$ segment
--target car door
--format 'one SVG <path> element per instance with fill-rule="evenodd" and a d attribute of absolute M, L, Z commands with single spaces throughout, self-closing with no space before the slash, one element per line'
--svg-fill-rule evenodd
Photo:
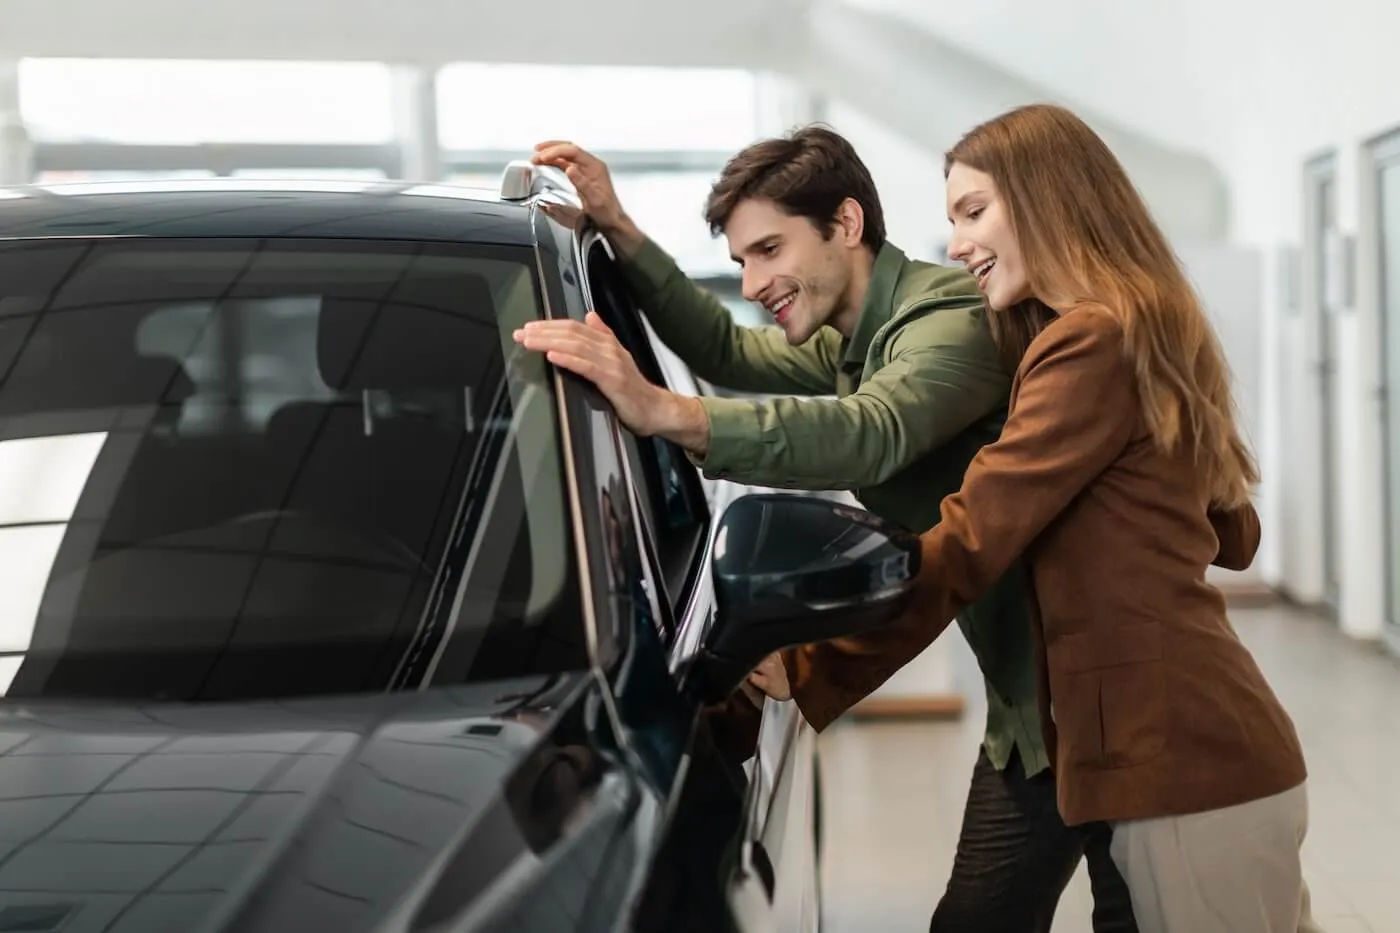
<path fill-rule="evenodd" d="M 723 891 L 743 933 L 811 933 L 819 928 L 820 918 L 816 831 L 817 804 L 815 734 L 792 703 L 764 702 L 756 753 L 745 765 L 748 781 L 738 833 L 737 859 Z M 674 672 L 700 649 L 716 610 L 708 571 L 717 520 L 733 500 L 758 488 L 706 478 L 676 446 L 656 437 L 629 444 L 639 466 L 633 470 L 643 488 L 649 476 L 662 490 L 639 488 L 636 495 L 654 547 L 675 552 L 680 545 L 665 539 L 680 532 L 695 534 L 686 571 L 672 565 L 663 584 L 671 601 L 677 630 L 670 656 Z M 649 379 L 682 394 L 694 396 L 705 392 L 683 361 L 663 345 L 630 300 L 600 239 L 583 241 L 589 299 L 599 313 L 622 325 L 613 328 Z M 700 489 L 705 502 L 703 531 L 698 522 L 700 511 L 693 508 L 694 525 L 678 527 L 666 497 L 687 486 Z"/>

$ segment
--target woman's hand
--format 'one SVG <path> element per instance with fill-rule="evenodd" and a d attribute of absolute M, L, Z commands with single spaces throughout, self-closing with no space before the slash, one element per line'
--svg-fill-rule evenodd
<path fill-rule="evenodd" d="M 773 653 L 764 659 L 748 676 L 748 682 L 773 699 L 781 701 L 792 699 L 792 691 L 787 676 L 787 672 L 780 653 Z"/>

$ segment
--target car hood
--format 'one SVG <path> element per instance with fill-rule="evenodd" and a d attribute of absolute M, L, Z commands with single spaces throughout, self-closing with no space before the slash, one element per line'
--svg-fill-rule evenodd
<path fill-rule="evenodd" d="M 433 919 L 454 918 L 524 854 L 538 853 L 559 840 L 562 822 L 607 769 L 587 747 L 561 736 L 592 688 L 582 674 L 567 677 L 355 698 L 190 706 L 91 704 L 14 701 L 0 710 L 0 929 L 86 933 L 190 933 L 201 930 L 334 931 L 431 929 Z M 570 778 L 561 783 L 552 766 L 566 762 Z"/>

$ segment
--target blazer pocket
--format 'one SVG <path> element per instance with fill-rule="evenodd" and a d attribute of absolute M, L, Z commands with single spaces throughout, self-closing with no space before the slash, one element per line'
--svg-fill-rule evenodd
<path fill-rule="evenodd" d="M 1166 696 L 1161 624 L 1154 622 L 1141 622 L 1104 630 L 1064 635 L 1047 647 L 1052 707 L 1065 764 L 1103 768 L 1117 768 L 1135 766 L 1156 757 L 1165 747 Z"/>

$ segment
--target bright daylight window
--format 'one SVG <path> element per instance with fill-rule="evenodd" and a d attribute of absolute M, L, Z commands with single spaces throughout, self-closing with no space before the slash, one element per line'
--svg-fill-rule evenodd
<path fill-rule="evenodd" d="M 20 63 L 21 115 L 37 140 L 181 145 L 208 142 L 255 143 L 386 143 L 393 139 L 392 85 L 388 66 L 379 63 L 64 59 L 27 59 Z"/>
<path fill-rule="evenodd" d="M 446 66 L 438 74 L 438 119 L 441 142 L 448 149 L 502 149 L 528 152 L 538 140 L 569 137 L 594 150 L 734 150 L 752 141 L 758 129 L 755 76 L 749 71 L 735 70 L 594 66 L 551 66 L 460 63 Z"/>
<path fill-rule="evenodd" d="M 614 172 L 615 183 L 628 210 L 647 233 L 674 255 L 684 268 L 697 273 L 732 269 L 725 243 L 712 239 L 702 219 L 703 203 L 723 158 L 754 140 L 761 130 L 755 74 L 740 70 L 582 66 L 549 66 L 461 63 L 443 67 L 438 77 L 439 133 L 447 150 L 482 150 L 529 153 L 536 141 L 567 137 L 594 151 L 715 152 L 714 170 Z M 498 179 L 463 176 L 461 182 L 494 186 Z M 483 88 L 500 89 L 495 93 L 482 93 Z"/>
<path fill-rule="evenodd" d="M 672 254 L 681 267 L 695 275 L 735 271 L 725 239 L 712 237 L 703 217 L 704 204 L 717 172 L 653 172 L 617 175 L 614 180 L 619 196 L 631 216 L 644 231 Z"/>

